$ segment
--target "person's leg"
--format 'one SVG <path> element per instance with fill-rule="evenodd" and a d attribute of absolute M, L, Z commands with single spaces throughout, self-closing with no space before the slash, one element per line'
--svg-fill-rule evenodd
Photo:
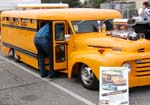
<path fill-rule="evenodd" d="M 46 45 L 42 48 L 44 48 L 44 52 L 46 53 L 48 57 L 49 67 L 49 77 L 52 78 L 55 76 L 55 73 L 53 69 L 52 70 L 50 66 L 53 66 L 54 65 L 51 65 L 50 58 L 51 60 L 50 56 L 51 58 L 50 53 L 50 46 L 48 45 Z"/>
<path fill-rule="evenodd" d="M 47 72 L 45 70 L 45 65 L 44 60 L 45 56 L 43 52 L 43 49 L 42 49 L 40 44 L 38 43 L 40 43 L 38 38 L 34 40 L 36 48 L 38 52 L 38 59 L 39 69 L 41 77 L 43 77 L 47 76 Z"/>
<path fill-rule="evenodd" d="M 47 76 L 47 72 L 45 70 L 44 58 L 45 58 L 43 53 L 41 51 L 39 54 L 39 68 L 41 77 L 43 77 Z"/>
<path fill-rule="evenodd" d="M 55 75 L 55 73 L 53 69 L 51 69 L 50 65 L 51 67 L 50 63 L 51 65 L 50 60 L 50 55 L 48 55 L 49 68 L 49 75 L 47 75 L 51 78 L 53 78 Z"/>

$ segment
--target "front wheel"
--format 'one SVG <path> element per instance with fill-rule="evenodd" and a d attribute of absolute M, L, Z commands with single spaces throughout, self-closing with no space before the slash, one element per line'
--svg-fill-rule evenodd
<path fill-rule="evenodd" d="M 99 83 L 99 82 L 93 73 L 91 69 L 91 68 L 86 65 L 82 65 L 80 71 L 80 77 L 83 87 L 88 88 L 86 89 L 94 90 L 98 89 Z"/>

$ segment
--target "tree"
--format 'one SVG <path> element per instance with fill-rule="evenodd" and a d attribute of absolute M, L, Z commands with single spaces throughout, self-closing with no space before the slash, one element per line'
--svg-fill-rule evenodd
<path fill-rule="evenodd" d="M 59 3 L 61 1 L 59 0 L 41 0 L 42 3 Z"/>
<path fill-rule="evenodd" d="M 90 0 L 90 2 L 92 5 L 92 7 L 96 8 L 100 8 L 100 4 L 104 2 L 105 1 L 107 0 Z"/>
<path fill-rule="evenodd" d="M 70 7 L 80 7 L 81 3 L 80 0 L 62 0 L 63 3 L 68 3 Z"/>
<path fill-rule="evenodd" d="M 80 0 L 42 0 L 42 3 L 60 3 L 60 2 L 69 4 L 69 7 L 80 7 L 80 3 L 81 5 Z"/>

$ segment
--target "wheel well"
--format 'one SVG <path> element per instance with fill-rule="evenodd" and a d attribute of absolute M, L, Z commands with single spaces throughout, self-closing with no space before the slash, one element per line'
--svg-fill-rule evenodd
<path fill-rule="evenodd" d="M 15 55 L 15 49 L 11 48 L 10 47 L 8 54 L 9 52 L 9 55 L 13 57 L 14 58 L 15 58 L 15 59 L 17 62 L 20 61 L 21 57 L 18 55 Z M 16 56 L 18 57 L 16 58 L 14 57 Z M 13 54 L 10 54 L 11 53 Z"/>
<path fill-rule="evenodd" d="M 99 85 L 99 81 L 98 80 L 94 74 L 90 72 L 90 74 L 88 73 L 90 75 L 89 78 L 91 78 L 87 80 L 87 78 L 89 77 L 83 76 L 84 72 L 85 71 L 89 71 L 88 69 L 90 68 L 90 71 L 91 71 L 91 68 L 86 64 L 84 63 L 79 62 L 75 64 L 74 64 L 72 72 L 72 75 L 76 76 L 74 75 L 77 74 L 78 74 L 81 84 L 82 82 L 83 87 L 84 87 L 91 90 L 97 90 Z"/>
<path fill-rule="evenodd" d="M 84 63 L 79 62 L 75 64 L 74 63 L 72 70 L 72 76 L 80 74 L 79 73 L 79 71 L 81 67 Z"/>
<path fill-rule="evenodd" d="M 9 52 L 14 50 L 13 49 L 13 48 L 9 48 Z"/>
<path fill-rule="evenodd" d="M 13 56 L 14 52 L 14 49 L 13 48 L 9 48 L 8 55 L 9 55 Z"/>

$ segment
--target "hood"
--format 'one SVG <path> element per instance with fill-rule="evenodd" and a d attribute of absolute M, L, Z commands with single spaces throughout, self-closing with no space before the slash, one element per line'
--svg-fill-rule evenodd
<path fill-rule="evenodd" d="M 119 49 L 118 48 L 122 50 L 120 51 L 135 51 L 139 52 L 142 51 L 140 52 L 150 51 L 150 41 L 145 39 L 140 39 L 136 41 L 127 40 L 123 39 L 110 36 L 91 34 L 93 35 L 89 34 L 87 35 L 80 35 L 77 37 L 75 42 L 77 46 L 79 43 L 79 47 L 82 47 L 80 48 L 85 49 L 89 47 L 102 48 L 113 48 L 117 49 L 115 48 Z"/>

